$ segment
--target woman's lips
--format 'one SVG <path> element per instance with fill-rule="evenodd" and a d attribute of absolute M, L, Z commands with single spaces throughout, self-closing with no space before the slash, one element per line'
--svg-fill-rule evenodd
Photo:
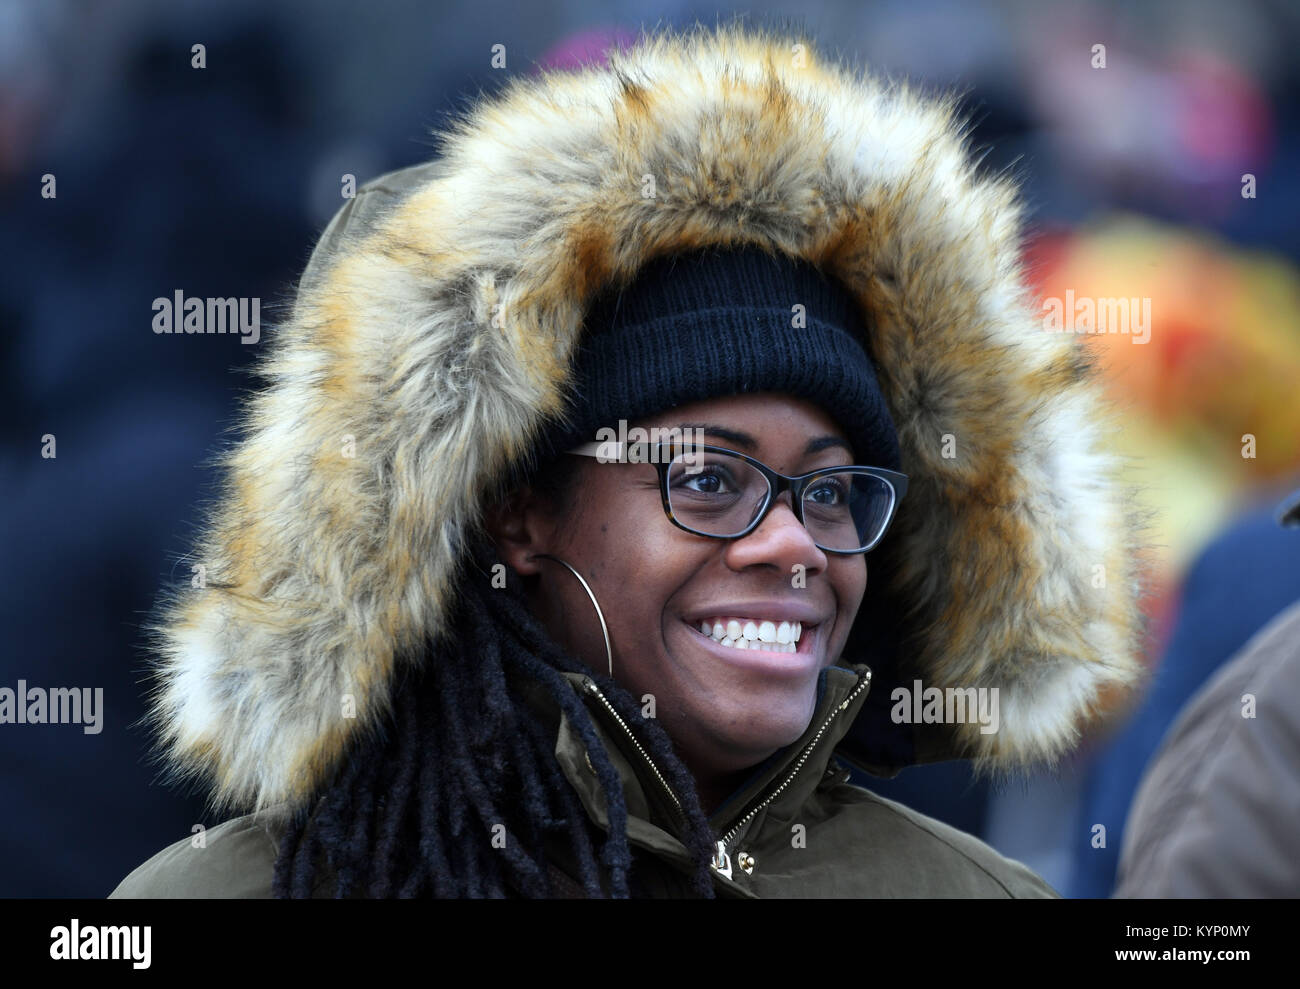
<path fill-rule="evenodd" d="M 698 625 L 682 620 L 693 640 L 709 654 L 730 664 L 774 674 L 804 674 L 811 668 L 821 668 L 818 652 L 821 626 L 805 624 L 795 652 L 781 652 L 725 646 L 711 636 L 702 633 Z"/>

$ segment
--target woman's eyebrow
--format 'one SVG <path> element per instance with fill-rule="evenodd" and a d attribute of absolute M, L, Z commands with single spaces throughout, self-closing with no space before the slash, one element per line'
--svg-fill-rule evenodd
<path fill-rule="evenodd" d="M 847 441 L 839 437 L 831 435 L 826 435 L 809 442 L 804 451 L 805 455 L 811 455 L 834 446 L 839 446 L 843 448 L 851 455 L 852 449 Z"/>
<path fill-rule="evenodd" d="M 674 427 L 685 431 L 698 429 L 720 437 L 751 452 L 758 448 L 757 440 L 749 434 L 706 423 L 684 423 Z M 815 454 L 833 446 L 840 446 L 851 454 L 852 450 L 848 442 L 838 436 L 826 435 L 809 441 L 804 450 L 804 456 Z"/>

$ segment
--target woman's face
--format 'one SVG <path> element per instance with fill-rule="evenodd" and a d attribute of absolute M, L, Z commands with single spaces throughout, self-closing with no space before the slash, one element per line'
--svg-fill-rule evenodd
<path fill-rule="evenodd" d="M 706 792 L 708 780 L 751 767 L 804 733 L 814 713 L 818 673 L 841 655 L 865 590 L 868 573 L 864 556 L 831 555 L 818 548 L 793 513 L 786 491 L 756 530 L 741 539 L 728 541 L 693 535 L 671 524 L 662 507 L 657 469 L 653 464 L 607 463 L 576 457 L 578 474 L 565 505 L 551 506 L 525 492 L 492 524 L 503 559 L 528 580 L 530 604 L 557 641 L 595 670 L 607 671 L 608 663 L 600 626 L 589 597 L 571 573 L 557 563 L 533 558 L 547 552 L 569 563 L 584 576 L 600 603 L 611 636 L 614 679 L 640 699 L 653 697 L 654 712 Z M 630 425 L 644 428 L 706 425 L 705 442 L 747 454 L 788 476 L 855 462 L 842 432 L 815 405 L 783 395 L 753 394 L 693 403 Z M 803 629 L 795 652 L 728 647 L 701 633 L 701 626 L 727 625 L 733 619 L 741 625 L 800 621 Z M 826 436 L 840 440 L 809 455 L 805 449 Z"/>

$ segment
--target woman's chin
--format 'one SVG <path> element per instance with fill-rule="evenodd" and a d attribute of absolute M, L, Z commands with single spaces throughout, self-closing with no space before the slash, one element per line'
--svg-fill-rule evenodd
<path fill-rule="evenodd" d="M 747 709 L 748 717 L 742 720 L 716 725 L 712 733 L 716 741 L 716 751 L 727 753 L 732 767 L 737 770 L 753 766 L 767 758 L 773 753 L 794 743 L 805 733 L 811 721 L 812 711 L 812 697 L 805 701 L 786 697 L 765 707 L 757 704 Z M 763 711 L 766 716 L 761 718 L 754 716 L 757 711 Z"/>

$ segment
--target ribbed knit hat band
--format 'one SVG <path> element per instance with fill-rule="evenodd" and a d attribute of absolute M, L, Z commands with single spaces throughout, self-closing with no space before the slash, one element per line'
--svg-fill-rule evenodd
<path fill-rule="evenodd" d="M 867 332 L 852 296 L 809 263 L 751 248 L 722 251 L 709 250 L 660 258 L 644 267 L 629 286 L 601 293 L 587 310 L 585 335 L 576 358 L 569 428 L 556 423 L 537 445 L 541 458 L 596 440 L 598 428 L 630 424 L 687 403 L 732 395 L 760 392 L 784 393 L 816 404 L 841 426 L 854 448 L 855 463 L 899 469 L 899 442 L 872 364 L 861 343 Z"/>

